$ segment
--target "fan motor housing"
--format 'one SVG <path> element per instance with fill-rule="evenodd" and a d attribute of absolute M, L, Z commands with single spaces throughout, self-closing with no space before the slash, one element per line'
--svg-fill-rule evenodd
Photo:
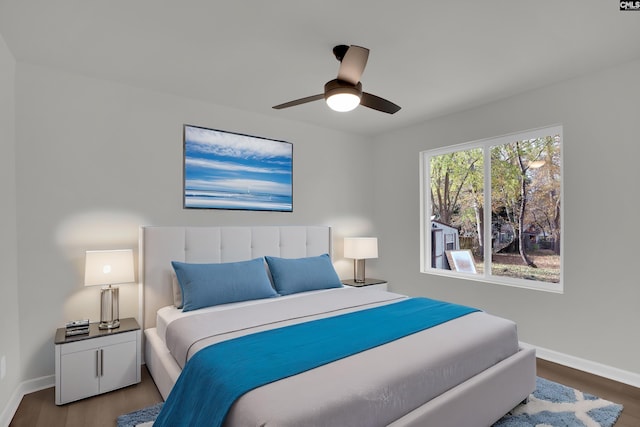
<path fill-rule="evenodd" d="M 362 95 L 362 85 L 359 81 L 356 86 L 350 83 L 339 79 L 335 79 L 326 83 L 324 87 L 324 96 L 325 100 L 329 98 L 332 95 L 339 93 L 350 93 L 355 95 L 360 99 Z"/>

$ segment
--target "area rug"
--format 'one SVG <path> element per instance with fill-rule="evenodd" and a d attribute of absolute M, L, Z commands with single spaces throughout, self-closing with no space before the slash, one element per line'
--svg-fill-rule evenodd
<path fill-rule="evenodd" d="M 614 425 L 622 410 L 622 406 L 566 386 L 537 377 L 536 384 L 536 390 L 529 397 L 528 401 L 520 405 L 496 423 L 494 427 L 609 427 Z"/>
<path fill-rule="evenodd" d="M 612 427 L 620 415 L 623 406 L 542 378 L 537 378 L 536 383 L 537 387 L 526 403 L 521 404 L 497 422 L 493 427 Z M 118 427 L 150 427 L 162 408 L 162 402 L 158 404 L 118 417 L 117 422 Z"/>

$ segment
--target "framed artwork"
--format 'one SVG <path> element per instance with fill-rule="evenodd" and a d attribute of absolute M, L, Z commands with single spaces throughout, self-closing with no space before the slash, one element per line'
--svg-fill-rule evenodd
<path fill-rule="evenodd" d="M 283 141 L 188 125 L 184 125 L 184 201 L 183 208 L 212 209 L 224 209 L 293 212 L 292 168 L 293 164 L 293 144 Z"/>
<path fill-rule="evenodd" d="M 470 250 L 447 250 L 446 254 L 451 270 L 460 272 L 471 273 L 476 274 L 475 263 L 473 256 Z"/>

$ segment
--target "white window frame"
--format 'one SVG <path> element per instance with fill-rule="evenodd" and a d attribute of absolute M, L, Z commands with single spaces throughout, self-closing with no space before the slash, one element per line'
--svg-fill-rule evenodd
<path fill-rule="evenodd" d="M 502 285 L 559 293 L 564 293 L 564 231 L 565 227 L 564 216 L 564 150 L 563 127 L 559 124 L 471 142 L 444 147 L 422 151 L 420 155 L 420 198 L 421 240 L 420 269 L 422 273 L 453 277 Z M 484 224 L 491 224 L 491 147 L 528 139 L 532 139 L 550 135 L 560 135 L 560 225 L 560 276 L 559 283 L 554 283 L 495 275 L 491 274 L 491 244 L 484 244 L 484 272 L 475 274 L 435 268 L 431 266 L 431 214 L 432 210 L 430 192 L 431 173 L 430 168 L 430 157 L 477 148 L 483 149 L 484 163 Z M 484 242 L 491 242 L 491 227 L 485 227 L 484 234 Z"/>

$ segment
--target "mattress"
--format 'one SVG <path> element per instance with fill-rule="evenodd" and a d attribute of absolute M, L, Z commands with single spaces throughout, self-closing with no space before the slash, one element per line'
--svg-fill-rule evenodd
<path fill-rule="evenodd" d="M 395 341 L 300 374 L 257 388 L 238 399 L 227 416 L 225 426 L 257 425 L 292 426 L 296 425 L 325 426 L 337 425 L 366 426 L 386 425 L 450 389 L 518 352 L 517 330 L 513 322 L 481 312 L 473 313 Z M 397 294 L 365 289 L 344 288 L 311 293 L 299 294 L 292 298 L 287 297 L 235 304 L 180 314 L 177 310 L 168 308 L 159 311 L 157 325 L 159 333 L 180 365 L 201 348 L 221 340 L 262 330 L 394 302 L 405 297 Z M 199 328 L 189 326 L 189 322 L 212 326 L 209 332 L 184 333 Z M 192 342 L 176 344 L 174 338 L 190 334 Z M 227 331 L 224 325 L 232 326 Z"/>

